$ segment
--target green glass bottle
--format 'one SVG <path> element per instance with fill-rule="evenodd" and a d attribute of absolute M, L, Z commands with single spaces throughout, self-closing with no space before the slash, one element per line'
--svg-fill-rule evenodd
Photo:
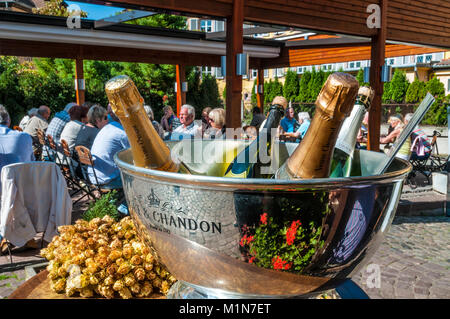
<path fill-rule="evenodd" d="M 255 176 L 255 167 L 259 161 L 259 153 L 261 144 L 267 141 L 267 150 L 270 151 L 272 140 L 271 130 L 277 128 L 287 106 L 287 102 L 284 98 L 280 104 L 276 104 L 277 98 L 277 96 L 270 108 L 268 116 L 264 125 L 257 136 L 257 138 L 248 145 L 245 149 L 241 151 L 229 165 L 225 172 L 224 177 L 247 178 L 251 178 Z"/>
<path fill-rule="evenodd" d="M 370 87 L 364 86 L 359 88 L 357 99 L 350 115 L 345 119 L 335 145 L 332 160 L 330 177 L 338 177 L 361 176 L 361 169 L 356 164 L 352 169 L 352 165 L 357 137 L 365 112 L 369 110 L 373 98 L 374 92 Z"/>

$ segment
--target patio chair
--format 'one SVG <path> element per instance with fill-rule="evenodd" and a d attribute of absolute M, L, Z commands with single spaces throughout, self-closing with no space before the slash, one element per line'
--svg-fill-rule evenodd
<path fill-rule="evenodd" d="M 80 145 L 75 146 L 75 154 L 76 154 L 82 176 L 82 182 L 86 185 L 85 190 L 94 201 L 95 201 L 103 195 L 115 189 L 120 191 L 120 193 L 124 192 L 120 189 L 108 187 L 108 186 L 99 182 L 94 168 L 95 162 L 92 155 L 90 151 L 87 147 Z M 88 171 L 90 167 L 92 170 L 92 180 L 90 177 Z"/>

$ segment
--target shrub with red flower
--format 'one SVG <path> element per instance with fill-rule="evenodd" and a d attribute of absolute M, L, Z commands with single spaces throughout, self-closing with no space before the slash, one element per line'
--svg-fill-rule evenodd
<path fill-rule="evenodd" d="M 309 221 L 306 228 L 299 219 L 288 219 L 284 220 L 270 216 L 265 212 L 260 215 L 258 225 L 251 226 L 245 225 L 241 228 L 242 236 L 240 241 L 241 251 L 246 261 L 261 267 L 277 270 L 295 272 L 301 272 L 310 262 L 317 249 L 323 242 L 319 241 L 321 233 L 321 228 L 318 224 L 320 219 Z"/>
<path fill-rule="evenodd" d="M 288 245 L 292 245 L 294 242 L 298 228 L 301 226 L 301 223 L 298 219 L 297 221 L 293 221 L 289 229 L 287 230 L 286 235 L 286 242 Z"/>

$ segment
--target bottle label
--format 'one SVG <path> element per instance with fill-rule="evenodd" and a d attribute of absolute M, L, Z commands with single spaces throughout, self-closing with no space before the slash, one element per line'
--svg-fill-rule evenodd
<path fill-rule="evenodd" d="M 337 140 L 336 145 L 335 147 L 341 150 L 346 153 L 346 154 L 351 155 L 352 151 L 353 151 L 354 147 L 353 147 L 349 144 L 342 140 Z"/>

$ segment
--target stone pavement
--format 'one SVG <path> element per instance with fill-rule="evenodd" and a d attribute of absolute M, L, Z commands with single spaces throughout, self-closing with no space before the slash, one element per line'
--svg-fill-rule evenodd
<path fill-rule="evenodd" d="M 368 264 L 370 267 L 364 267 L 353 279 L 371 298 L 378 299 L 383 298 L 396 299 L 409 298 L 426 299 L 430 298 L 443 299 L 450 299 L 450 217 L 446 217 L 443 209 L 445 202 L 445 196 L 424 187 L 413 190 L 405 186 L 397 213 L 386 237 Z M 19 286 L 26 280 L 24 266 L 28 263 L 37 263 L 42 262 L 38 250 L 30 250 L 14 254 L 13 262 L 18 266 L 13 269 L 8 269 L 9 261 L 9 256 L 0 256 L 0 299 L 6 298 Z M 81 202 L 74 209 L 73 220 L 78 219 L 87 206 L 87 202 Z M 424 202 L 430 204 L 421 206 Z M 433 208 L 427 211 L 427 206 Z M 380 277 L 373 277 L 378 273 Z M 436 209 L 436 205 L 442 209 Z"/>

